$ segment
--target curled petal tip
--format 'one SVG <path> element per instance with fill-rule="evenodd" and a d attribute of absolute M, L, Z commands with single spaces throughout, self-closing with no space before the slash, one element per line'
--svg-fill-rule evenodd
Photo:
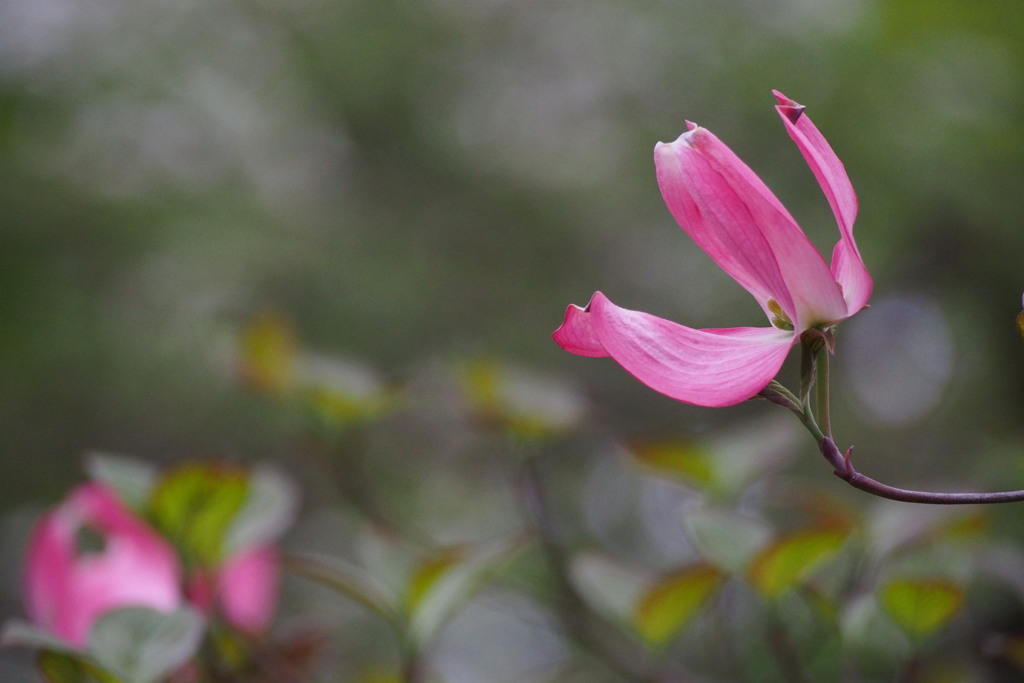
<path fill-rule="evenodd" d="M 778 102 L 778 111 L 787 117 L 791 123 L 796 123 L 805 111 L 805 106 L 800 104 L 776 90 L 772 90 L 773 94 L 776 98 Z"/>
<path fill-rule="evenodd" d="M 677 139 L 672 142 L 657 142 L 655 146 L 655 152 L 657 153 L 663 149 L 668 148 L 679 143 L 690 146 L 694 135 L 698 133 L 702 129 L 696 124 L 690 121 L 686 121 L 687 130 L 680 135 Z"/>

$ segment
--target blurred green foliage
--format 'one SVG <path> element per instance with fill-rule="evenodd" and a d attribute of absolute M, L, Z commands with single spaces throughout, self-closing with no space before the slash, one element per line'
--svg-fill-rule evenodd
<path fill-rule="evenodd" d="M 761 480 L 770 492 L 783 463 L 799 488 L 813 480 L 833 508 L 873 509 L 830 477 L 809 443 L 754 420 L 780 411 L 761 403 L 714 411 L 682 405 L 650 392 L 613 364 L 566 355 L 549 338 L 565 307 L 600 289 L 620 303 L 699 327 L 761 323 L 756 304 L 680 233 L 658 196 L 651 158 L 653 142 L 677 137 L 688 118 L 713 130 L 765 179 L 819 245 L 829 250 L 836 234 L 826 202 L 772 111 L 771 87 L 803 103 L 846 165 L 861 201 L 857 238 L 877 284 L 872 308 L 841 327 L 834 375 L 833 418 L 839 440 L 857 444 L 859 469 L 896 484 L 952 488 L 1024 487 L 1024 348 L 1016 331 L 1024 250 L 1024 8 L 1017 2 L 897 0 L 615 2 L 474 0 L 230 0 L 219 2 L 0 0 L 0 398 L 0 505 L 6 513 L 0 569 L 4 613 L 20 614 L 18 565 L 27 512 L 55 502 L 81 474 L 81 454 L 97 447 L 165 464 L 196 455 L 249 462 L 273 459 L 300 481 L 307 508 L 293 545 L 350 559 L 391 555 L 361 525 L 375 526 L 424 552 L 519 532 L 525 518 L 514 482 L 525 451 L 542 447 L 565 546 L 624 555 L 660 573 L 680 570 L 682 560 L 712 557 L 736 574 L 792 511 L 716 510 L 700 523 L 636 532 L 679 488 L 667 471 L 721 504 Z M 1021 600 L 954 578 L 978 593 L 976 622 L 995 630 L 951 635 L 1021 664 Z M 533 603 L 500 591 L 470 610 L 478 633 L 504 629 L 524 644 L 539 636 L 514 625 L 552 617 Z M 991 521 L 994 539 L 1016 552 L 1024 536 L 1020 515 L 999 510 Z M 876 652 L 878 604 L 873 597 L 846 619 L 862 629 L 861 651 Z M 735 529 L 750 547 L 701 547 L 701 526 Z M 349 642 L 388 662 L 381 632 L 368 625 Z M 614 455 L 624 442 L 639 455 L 646 485 Z M 727 586 L 712 596 L 743 614 L 749 595 Z M 323 619 L 350 634 L 352 613 L 332 602 Z M 782 600 L 779 618 L 822 618 Z M 942 566 L 960 568 L 967 550 L 951 546 Z M 528 552 L 515 561 L 526 576 L 543 564 Z M 544 433 L 545 414 L 563 417 L 556 431 Z M 299 591 L 295 612 L 317 606 Z M 475 665 L 494 671 L 484 652 Z M 253 353 L 267 363 L 253 374 Z M 441 652 L 461 652 L 449 638 Z"/>

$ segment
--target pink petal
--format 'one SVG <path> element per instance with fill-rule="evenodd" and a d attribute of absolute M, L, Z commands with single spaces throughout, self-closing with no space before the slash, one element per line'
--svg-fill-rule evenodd
<path fill-rule="evenodd" d="M 654 150 L 659 185 L 669 210 L 688 234 L 725 270 L 755 297 L 767 313 L 768 298 L 774 299 L 791 318 L 798 330 L 846 317 L 848 309 L 833 275 L 819 253 L 778 200 L 750 168 L 713 134 L 703 128 L 693 127 L 672 143 L 659 143 Z"/>
<path fill-rule="evenodd" d="M 692 329 L 645 313 L 619 308 L 598 291 L 585 309 L 571 306 L 562 328 L 571 330 L 570 339 L 593 339 L 598 346 L 581 346 L 587 356 L 609 355 L 644 384 L 661 393 L 684 402 L 711 407 L 732 405 L 753 397 L 775 377 L 796 339 L 793 333 L 771 328 Z"/>
<path fill-rule="evenodd" d="M 276 550 L 270 546 L 263 546 L 244 551 L 229 559 L 221 569 L 219 575 L 220 606 L 227 621 L 245 633 L 254 634 L 261 632 L 269 625 L 276 607 L 280 578 L 280 565 Z"/>
<path fill-rule="evenodd" d="M 180 570 L 176 554 L 171 546 L 122 504 L 113 493 L 97 483 L 79 486 L 63 504 L 40 520 L 31 536 L 26 565 L 26 592 L 27 610 L 33 622 L 75 645 L 85 646 L 93 622 L 108 611 L 127 606 L 144 606 L 162 610 L 172 610 L 180 604 Z M 89 527 L 103 538 L 105 546 L 101 551 L 78 554 L 76 547 L 76 534 L 81 527 Z"/>
<path fill-rule="evenodd" d="M 571 303 L 567 308 L 562 325 L 552 335 L 554 340 L 565 350 L 578 355 L 590 357 L 605 357 L 609 355 L 597 338 L 590 322 L 589 306 L 585 309 Z M 601 293 L 595 293 L 595 297 Z"/>
<path fill-rule="evenodd" d="M 798 147 L 819 183 L 832 209 L 841 233 L 841 238 L 833 253 L 832 272 L 843 289 L 843 294 L 848 304 L 847 315 L 852 315 L 862 308 L 870 297 L 872 286 L 871 279 L 857 248 L 853 235 L 853 227 L 858 211 L 857 198 L 844 166 L 828 143 L 809 117 L 804 114 L 804 107 L 777 91 L 772 91 L 779 103 L 777 109 L 789 134 Z"/>

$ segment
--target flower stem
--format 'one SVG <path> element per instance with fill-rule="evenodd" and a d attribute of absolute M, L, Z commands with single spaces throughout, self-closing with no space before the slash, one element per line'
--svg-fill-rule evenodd
<path fill-rule="evenodd" d="M 821 417 L 822 424 L 824 433 L 830 437 L 832 436 L 831 416 L 830 407 L 830 363 L 831 353 L 827 351 L 818 355 L 817 370 L 817 375 L 818 379 L 817 384 L 818 413 Z"/>
<path fill-rule="evenodd" d="M 965 504 L 984 504 L 1003 503 L 1024 501 L 1024 490 L 993 492 L 931 492 L 906 489 L 890 486 L 856 471 L 850 460 L 852 448 L 843 455 L 830 437 L 825 437 L 818 442 L 820 451 L 834 468 L 834 474 L 855 488 L 879 497 L 903 502 L 946 505 Z"/>
<path fill-rule="evenodd" d="M 855 488 L 879 497 L 903 502 L 946 505 L 1007 503 L 1024 501 L 1024 490 L 993 492 L 928 492 L 890 486 L 858 472 L 851 463 L 852 447 L 843 454 L 833 440 L 830 421 L 829 360 L 830 338 L 823 335 L 816 336 L 805 333 L 802 343 L 801 372 L 801 385 L 798 397 L 774 380 L 759 395 L 792 411 L 815 439 L 823 456 L 833 468 L 835 475 Z M 823 417 L 824 430 L 819 426 L 812 409 L 811 396 L 816 384 L 819 414 Z M 819 355 L 824 348 L 825 357 L 819 361 Z"/>

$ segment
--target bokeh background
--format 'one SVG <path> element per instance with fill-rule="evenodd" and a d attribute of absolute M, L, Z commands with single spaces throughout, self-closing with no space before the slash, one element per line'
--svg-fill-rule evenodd
<path fill-rule="evenodd" d="M 653 143 L 676 138 L 690 119 L 713 130 L 764 178 L 820 247 L 829 252 L 837 234 L 825 199 L 773 111 L 772 87 L 803 103 L 845 163 L 860 199 L 857 240 L 876 281 L 872 308 L 842 326 L 835 368 L 834 422 L 840 442 L 857 444 L 859 469 L 898 484 L 967 488 L 1024 486 L 1024 343 L 1014 327 L 1024 287 L 1024 5 L 1014 0 L 750 0 L 606 2 L 599 0 L 0 0 L 0 512 L 4 513 L 3 614 L 19 614 L 18 565 L 25 524 L 82 477 L 82 453 L 95 448 L 165 463 L 198 456 L 277 463 L 306 486 L 305 516 L 292 542 L 300 547 L 330 536 L 343 554 L 345 534 L 329 532 L 333 494 L 295 454 L 294 424 L 239 385 L 236 361 L 241 333 L 260 314 L 286 319 L 303 346 L 354 362 L 389 386 L 413 387 L 408 404 L 371 433 L 364 484 L 393 516 L 414 521 L 437 542 L 474 540 L 520 524 L 494 443 L 480 441 L 449 406 L 460 362 L 483 359 L 564 383 L 587 408 L 583 431 L 627 440 L 729 434 L 782 412 L 761 402 L 715 411 L 677 404 L 646 389 L 610 362 L 568 356 L 549 339 L 568 302 L 583 304 L 599 288 L 620 304 L 700 327 L 762 324 L 758 306 L 685 237 L 665 209 L 654 180 Z M 595 479 L 608 466 L 584 435 L 571 443 L 571 470 Z M 809 439 L 795 435 L 791 469 L 831 480 Z M 857 501 L 837 480 L 818 482 L 837 496 Z"/>

